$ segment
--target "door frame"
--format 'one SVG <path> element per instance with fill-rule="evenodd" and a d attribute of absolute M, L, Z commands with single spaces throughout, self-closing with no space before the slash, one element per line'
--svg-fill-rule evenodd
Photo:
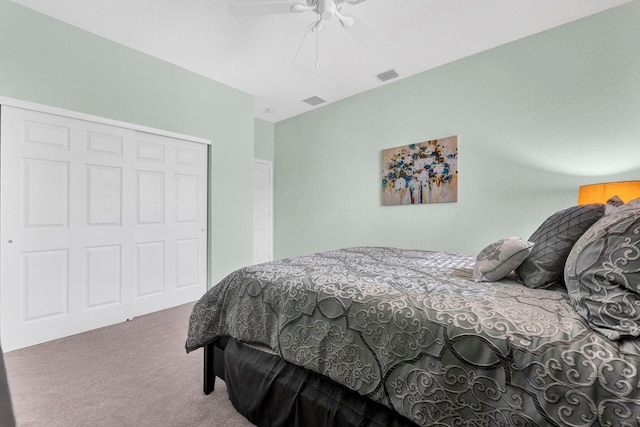
<path fill-rule="evenodd" d="M 173 132 L 132 123 L 93 115 L 46 105 L 0 96 L 0 105 L 4 105 L 44 113 L 58 115 L 81 120 L 119 127 L 141 132 L 170 137 L 203 144 L 212 145 L 212 141 L 209 139 Z"/>

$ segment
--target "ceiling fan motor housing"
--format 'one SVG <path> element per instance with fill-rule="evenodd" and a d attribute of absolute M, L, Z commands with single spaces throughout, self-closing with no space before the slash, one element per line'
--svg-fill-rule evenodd
<path fill-rule="evenodd" d="M 331 0 L 319 0 L 317 8 L 319 14 L 323 20 L 328 20 L 332 18 L 336 14 L 337 8 L 335 1 Z"/>

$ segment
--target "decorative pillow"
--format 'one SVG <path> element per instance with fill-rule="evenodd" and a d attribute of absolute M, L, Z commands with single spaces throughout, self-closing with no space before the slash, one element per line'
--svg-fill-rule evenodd
<path fill-rule="evenodd" d="M 484 248 L 478 255 L 473 270 L 473 279 L 475 282 L 488 281 L 496 281 L 501 279 L 506 276 L 522 263 L 529 254 L 534 245 L 534 243 L 518 237 L 507 237 L 491 244 Z"/>
<path fill-rule="evenodd" d="M 616 195 L 616 196 L 611 197 L 605 204 L 605 215 L 608 215 L 614 212 L 616 212 L 619 207 L 624 205 L 624 203 L 620 197 Z"/>
<path fill-rule="evenodd" d="M 555 213 L 545 220 L 528 240 L 536 243 L 530 254 L 516 270 L 519 279 L 527 286 L 531 288 L 547 288 L 563 282 L 563 274 L 566 259 L 576 241 L 598 220 L 604 215 L 605 209 L 604 204 L 589 204 L 574 206 Z"/>
<path fill-rule="evenodd" d="M 628 203 L 613 213 L 604 217 L 591 227 L 578 241 L 570 253 L 565 268 L 564 276 L 571 303 L 579 314 L 589 322 L 592 327 L 612 340 L 640 336 L 640 203 Z"/>
<path fill-rule="evenodd" d="M 624 201 L 618 196 L 616 195 L 607 200 L 606 205 L 611 205 L 617 207 L 624 205 Z"/>

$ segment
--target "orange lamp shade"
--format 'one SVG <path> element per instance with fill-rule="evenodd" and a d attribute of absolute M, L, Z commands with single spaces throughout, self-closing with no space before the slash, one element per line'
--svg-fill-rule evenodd
<path fill-rule="evenodd" d="M 634 199 L 640 197 L 640 180 L 634 180 L 630 181 L 625 181 L 601 183 L 580 186 L 578 196 L 578 205 L 597 203 L 606 203 L 612 196 L 618 196 L 625 203 Z"/>

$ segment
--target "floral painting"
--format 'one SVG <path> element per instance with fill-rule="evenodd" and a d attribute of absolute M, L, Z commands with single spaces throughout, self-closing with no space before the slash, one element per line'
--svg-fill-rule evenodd
<path fill-rule="evenodd" d="M 382 205 L 424 204 L 433 203 L 457 202 L 458 169 L 457 164 L 458 157 L 457 136 L 452 136 L 445 138 L 433 140 L 382 150 Z"/>

